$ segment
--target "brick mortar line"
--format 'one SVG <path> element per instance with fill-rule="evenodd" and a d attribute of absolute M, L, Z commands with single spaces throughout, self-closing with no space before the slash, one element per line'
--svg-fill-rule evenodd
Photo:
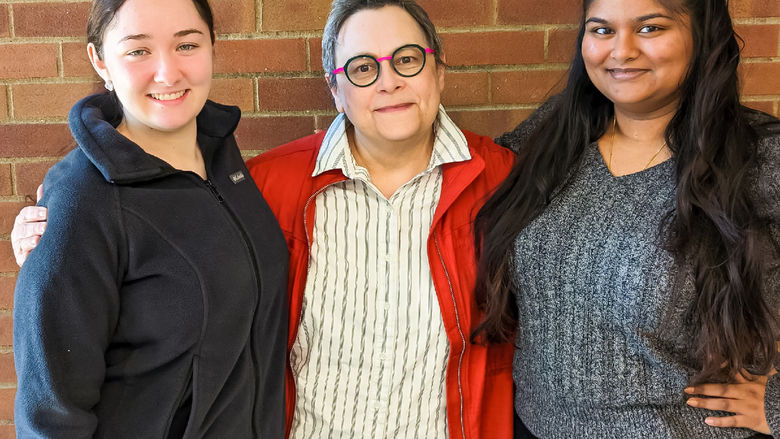
<path fill-rule="evenodd" d="M 61 42 L 58 46 L 57 64 L 58 74 L 59 77 L 63 78 L 65 77 L 64 60 L 63 49 L 62 44 Z"/>
<path fill-rule="evenodd" d="M 493 0 L 493 24 L 496 25 L 498 24 L 498 0 Z"/>
<path fill-rule="evenodd" d="M 8 16 L 9 24 L 9 32 L 10 38 L 15 38 L 15 24 L 13 10 L 13 5 L 9 3 L 8 10 L 9 18 Z"/>
<path fill-rule="evenodd" d="M 485 65 L 463 66 L 448 67 L 447 72 L 457 73 L 476 72 L 500 72 L 523 71 L 555 71 L 568 70 L 570 64 L 566 63 L 553 63 L 545 64 L 536 63 L 532 64 L 519 64 Z"/>
<path fill-rule="evenodd" d="M 260 99 L 259 84 L 258 77 L 257 79 L 256 77 L 252 79 L 253 91 L 253 109 L 255 112 L 259 111 L 260 107 Z"/>
<path fill-rule="evenodd" d="M 258 32 L 262 31 L 263 22 L 262 18 L 263 4 L 263 0 L 255 0 L 255 30 Z"/>
<path fill-rule="evenodd" d="M 9 120 L 15 120 L 15 113 L 14 96 L 12 84 L 7 84 L 6 89 L 7 87 L 7 96 L 8 114 Z"/>
<path fill-rule="evenodd" d="M 99 78 L 82 77 L 77 77 L 58 77 L 36 78 L 24 78 L 4 79 L 0 79 L 0 85 L 14 86 L 15 85 L 45 85 L 68 84 L 80 84 L 99 83 L 101 82 Z"/>
<path fill-rule="evenodd" d="M 0 272 L 0 278 L 11 278 L 16 276 L 17 274 L 17 272 Z"/>
<path fill-rule="evenodd" d="M 441 34 L 456 34 L 469 33 L 492 32 L 538 32 L 550 30 L 576 30 L 580 27 L 575 24 L 558 24 L 551 23 L 547 24 L 529 24 L 482 26 L 457 26 L 437 28 L 437 31 Z"/>
<path fill-rule="evenodd" d="M 19 196 L 17 185 L 18 179 L 17 174 L 16 163 L 12 162 L 10 164 L 11 172 L 10 179 L 11 177 L 11 182 L 12 196 Z"/>
<path fill-rule="evenodd" d="M 65 156 L 49 157 L 39 157 L 0 157 L 0 165 L 11 164 L 11 165 L 20 164 L 36 164 L 54 161 L 57 161 L 63 158 Z"/>
<path fill-rule="evenodd" d="M 747 17 L 745 18 L 738 18 L 733 20 L 734 24 L 743 25 L 750 25 L 773 24 L 780 24 L 780 17 Z"/>
<path fill-rule="evenodd" d="M 767 101 L 776 100 L 780 99 L 780 94 L 778 95 L 753 95 L 741 96 L 741 102 L 752 102 Z"/>
<path fill-rule="evenodd" d="M 13 120 L 13 107 L 11 93 L 11 87 L 7 85 L 3 84 L 5 86 L 6 104 L 6 113 L 9 120 Z"/>
<path fill-rule="evenodd" d="M 544 60 L 546 64 L 549 60 L 549 47 L 550 31 L 551 30 L 547 29 L 544 32 L 544 40 L 543 44 L 544 50 Z"/>
<path fill-rule="evenodd" d="M 82 38 L 78 37 L 57 37 L 46 36 L 42 37 L 10 37 L 0 38 L 0 45 L 11 45 L 34 44 L 48 44 L 71 43 L 81 42 L 86 45 L 86 41 Z"/>
<path fill-rule="evenodd" d="M 515 104 L 496 104 L 486 105 L 464 106 L 446 106 L 446 112 L 452 112 L 458 111 L 465 112 L 494 111 L 503 110 L 524 110 L 535 109 L 545 101 L 540 101 L 535 103 Z"/>
<path fill-rule="evenodd" d="M 488 103 L 492 104 L 494 99 L 493 98 L 493 77 L 491 73 L 487 73 L 487 91 Z"/>
<path fill-rule="evenodd" d="M 307 37 L 304 41 L 305 50 L 306 66 L 306 71 L 311 73 L 312 69 L 311 58 L 311 39 Z"/>
<path fill-rule="evenodd" d="M 91 0 L 54 0 L 56 1 L 48 0 L 0 0 L 0 4 L 12 4 L 16 3 L 23 4 L 58 4 L 58 3 L 62 4 L 67 3 L 89 3 Z"/>
<path fill-rule="evenodd" d="M 0 354 L 8 354 L 13 353 L 13 351 L 12 346 L 0 346 Z"/>
<path fill-rule="evenodd" d="M 771 64 L 780 63 L 780 57 L 753 57 L 749 58 L 743 58 L 740 63 L 747 64 Z"/>
<path fill-rule="evenodd" d="M 0 203 L 23 203 L 27 202 L 26 197 L 24 196 L 2 196 L 0 199 Z M 6 235 L 0 235 L 0 241 L 6 240 L 10 240 L 10 234 Z"/>

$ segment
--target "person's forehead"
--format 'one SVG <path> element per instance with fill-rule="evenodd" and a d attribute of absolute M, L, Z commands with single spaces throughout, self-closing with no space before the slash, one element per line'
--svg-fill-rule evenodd
<path fill-rule="evenodd" d="M 208 30 L 208 26 L 198 12 L 192 0 L 167 0 L 163 3 L 156 0 L 128 0 L 119 10 L 108 28 L 106 32 L 119 37 L 129 34 L 144 34 L 153 36 L 170 37 L 175 33 L 185 29 Z"/>
<path fill-rule="evenodd" d="M 425 34 L 420 26 L 412 16 L 402 8 L 395 6 L 386 6 L 378 9 L 363 9 L 350 16 L 341 28 L 337 39 L 336 50 L 337 57 L 341 55 L 350 56 L 357 54 L 370 54 L 378 56 L 385 56 L 402 45 L 411 44 L 427 45 Z"/>

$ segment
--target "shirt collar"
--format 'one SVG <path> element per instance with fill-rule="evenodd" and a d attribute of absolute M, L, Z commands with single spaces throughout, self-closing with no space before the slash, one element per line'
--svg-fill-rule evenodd
<path fill-rule="evenodd" d="M 354 178 L 366 172 L 357 165 L 350 150 L 346 131 L 349 123 L 345 115 L 341 112 L 329 127 L 323 140 L 312 176 L 316 176 L 329 170 L 341 170 L 347 178 Z M 440 104 L 436 121 L 434 122 L 435 138 L 430 162 L 426 171 L 446 163 L 462 162 L 470 160 L 471 156 L 465 136 L 450 118 Z"/>

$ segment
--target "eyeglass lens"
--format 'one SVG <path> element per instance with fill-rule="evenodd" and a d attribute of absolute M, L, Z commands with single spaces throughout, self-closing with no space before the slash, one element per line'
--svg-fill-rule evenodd
<path fill-rule="evenodd" d="M 389 57 L 377 59 L 367 55 L 355 57 L 348 62 L 344 70 L 349 80 L 356 85 L 360 86 L 372 84 L 378 78 L 379 68 L 379 62 L 390 58 L 392 67 L 400 76 L 409 77 L 417 74 L 424 68 L 426 56 L 424 49 L 416 45 L 402 46 L 394 52 L 392 58 Z"/>

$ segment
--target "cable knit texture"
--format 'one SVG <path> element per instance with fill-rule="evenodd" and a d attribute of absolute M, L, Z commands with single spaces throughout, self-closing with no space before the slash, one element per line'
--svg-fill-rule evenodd
<path fill-rule="evenodd" d="M 674 159 L 628 176 L 614 177 L 607 168 L 595 142 L 588 146 L 570 179 L 545 210 L 516 239 L 516 280 L 521 289 L 516 299 L 520 315 L 514 366 L 516 412 L 534 435 L 547 439 L 564 438 L 747 438 L 755 433 L 746 429 L 719 429 L 706 426 L 704 418 L 717 413 L 686 406 L 683 390 L 697 369 L 692 342 L 696 330 L 688 313 L 695 298 L 691 264 L 676 264 L 672 254 L 663 249 L 658 227 L 664 215 L 674 207 L 676 188 Z M 780 278 L 777 261 L 780 247 L 780 134 L 772 131 L 777 120 L 756 114 L 758 124 L 774 126 L 762 131 L 758 164 L 753 176 L 753 193 L 757 216 L 769 223 L 771 239 L 766 243 L 769 262 L 764 280 L 764 293 L 772 309 L 778 309 Z M 767 413 L 774 433 L 780 426 L 780 384 L 773 378 L 767 392 Z M 529 122 L 497 140 L 509 147 L 520 147 L 546 110 L 545 106 Z"/>

